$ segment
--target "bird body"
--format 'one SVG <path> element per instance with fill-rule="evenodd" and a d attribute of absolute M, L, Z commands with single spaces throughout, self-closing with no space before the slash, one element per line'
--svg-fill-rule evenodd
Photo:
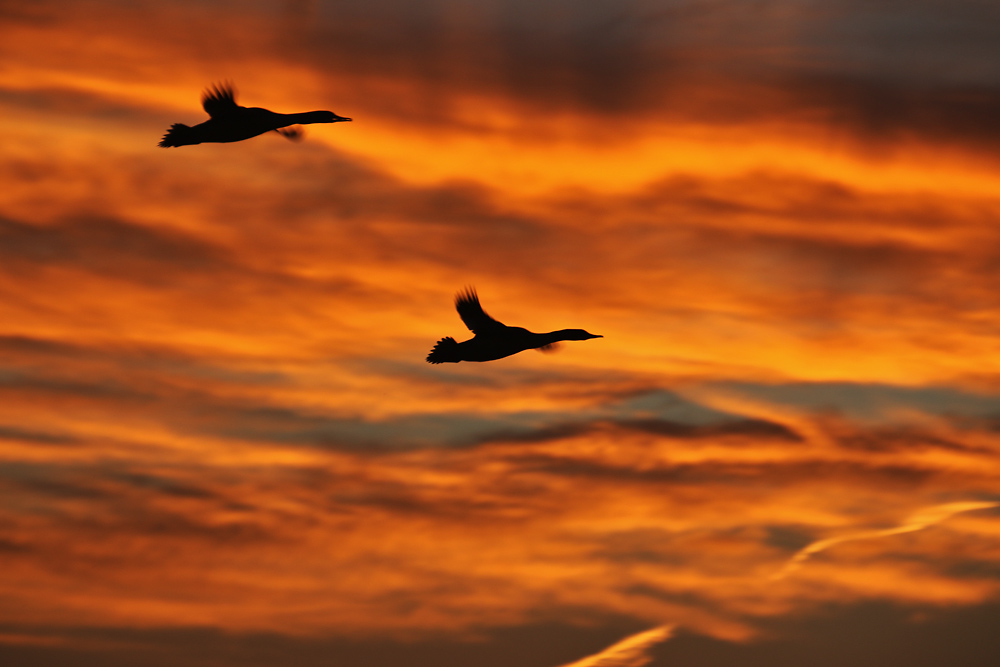
<path fill-rule="evenodd" d="M 464 361 L 484 362 L 504 358 L 528 349 L 547 350 L 560 341 L 583 340 L 602 337 L 580 329 L 566 329 L 543 333 L 535 333 L 523 328 L 506 326 L 485 313 L 474 290 L 470 289 L 458 294 L 455 301 L 457 310 L 464 323 L 476 335 L 470 340 L 459 342 L 450 337 L 443 338 L 438 342 L 427 357 L 428 362 L 434 364 Z"/>
<path fill-rule="evenodd" d="M 301 124 L 345 122 L 353 120 L 328 111 L 316 111 L 288 114 L 277 113 L 261 108 L 249 108 L 236 105 L 235 92 L 231 86 L 214 86 L 203 94 L 202 104 L 210 119 L 195 126 L 173 124 L 158 145 L 162 147 L 174 147 L 204 143 L 228 143 L 241 141 L 273 130 L 291 139 L 299 139 L 302 133 L 296 129 L 286 130 L 289 126 Z"/>

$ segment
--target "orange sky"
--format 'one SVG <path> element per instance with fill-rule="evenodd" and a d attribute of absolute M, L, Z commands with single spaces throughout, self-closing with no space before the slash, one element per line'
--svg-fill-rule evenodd
<path fill-rule="evenodd" d="M 317 646 L 331 647 L 349 664 L 405 664 L 418 654 L 434 664 L 592 664 L 605 648 L 613 665 L 732 664 L 711 651 L 753 651 L 777 641 L 820 652 L 801 624 L 833 615 L 825 637 L 888 605 L 903 629 L 918 617 L 938 631 L 959 614 L 996 615 L 1000 542 L 997 252 L 999 200 L 996 45 L 981 27 L 1000 17 L 987 6 L 945 10 L 943 3 L 844 3 L 833 9 L 797 2 L 493 3 L 136 3 L 0 3 L 0 373 L 0 662 L 7 664 L 160 664 L 273 664 L 270 650 L 309 666 Z M 199 92 L 223 79 L 236 82 L 240 103 L 283 111 L 330 109 L 356 121 L 307 127 L 301 144 L 273 136 L 165 150 L 155 145 L 171 122 L 200 123 Z M 468 336 L 451 303 L 463 286 L 476 285 L 486 311 L 503 322 L 542 331 L 579 326 L 605 337 L 483 364 L 429 366 L 423 359 L 438 338 Z"/>

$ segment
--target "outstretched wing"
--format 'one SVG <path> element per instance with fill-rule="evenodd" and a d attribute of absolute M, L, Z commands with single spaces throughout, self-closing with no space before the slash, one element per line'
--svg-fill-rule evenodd
<path fill-rule="evenodd" d="M 239 108 L 235 101 L 235 88 L 229 83 L 224 84 L 215 84 L 204 92 L 202 96 L 202 104 L 205 111 L 213 118 L 226 116 L 234 112 Z"/>
<path fill-rule="evenodd" d="M 477 294 L 473 288 L 467 288 L 466 290 L 457 294 L 455 300 L 456 309 L 466 326 L 475 334 L 489 334 L 506 327 L 506 326 L 489 316 L 482 308 Z"/>
<path fill-rule="evenodd" d="M 274 131 L 289 139 L 295 141 L 301 141 L 304 135 L 303 129 L 295 126 L 290 126 L 288 127 L 278 128 Z"/>

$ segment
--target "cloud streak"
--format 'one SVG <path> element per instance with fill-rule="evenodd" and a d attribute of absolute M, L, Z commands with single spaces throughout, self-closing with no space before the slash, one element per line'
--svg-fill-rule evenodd
<path fill-rule="evenodd" d="M 858 540 L 867 540 L 923 530 L 946 520 L 954 515 L 966 512 L 999 507 L 1000 503 L 992 502 L 953 502 L 920 510 L 898 526 L 885 529 L 859 532 L 837 537 L 820 540 L 810 544 L 792 556 L 782 569 L 770 577 L 773 580 L 781 579 L 791 575 L 802 566 L 804 562 L 816 554 L 842 543 Z"/>
<path fill-rule="evenodd" d="M 669 639 L 673 632 L 672 626 L 660 626 L 636 634 L 626 638 L 598 653 L 566 665 L 562 667 L 643 667 L 651 662 L 648 652 L 650 648 Z"/>

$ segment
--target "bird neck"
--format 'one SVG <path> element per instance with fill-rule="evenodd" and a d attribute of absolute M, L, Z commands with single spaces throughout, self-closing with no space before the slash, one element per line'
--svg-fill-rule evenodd
<path fill-rule="evenodd" d="M 546 345 L 566 340 L 569 330 L 563 329 L 565 330 L 560 330 L 544 333 L 535 334 L 537 338 L 542 344 Z"/>
<path fill-rule="evenodd" d="M 329 122 L 330 117 L 330 113 L 325 111 L 311 111 L 309 112 L 287 114 L 282 114 L 283 117 L 295 124 L 305 124 Z"/>

